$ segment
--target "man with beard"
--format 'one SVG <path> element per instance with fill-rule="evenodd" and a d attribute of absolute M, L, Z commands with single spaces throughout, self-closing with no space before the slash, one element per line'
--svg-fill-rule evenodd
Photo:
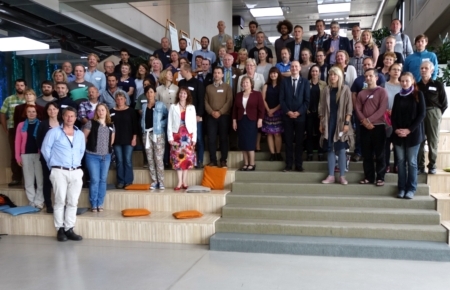
<path fill-rule="evenodd" d="M 292 33 L 293 27 L 293 26 L 291 22 L 287 20 L 282 20 L 284 21 L 280 21 L 277 25 L 277 31 L 281 34 L 280 38 L 277 39 L 274 44 L 275 48 L 276 56 L 278 63 L 281 59 L 281 49 L 288 46 L 286 45 L 294 40 L 290 36 L 291 31 Z"/>
<path fill-rule="evenodd" d="M 26 81 L 23 79 L 17 79 L 15 82 L 15 89 L 16 93 L 6 98 L 3 103 L 2 107 L 0 111 L 0 118 L 2 127 L 6 134 L 7 134 L 11 152 L 11 160 L 10 164 L 12 172 L 12 180 L 7 186 L 16 186 L 20 185 L 23 176 L 22 169 L 18 164 L 15 158 L 15 139 L 16 131 L 14 127 L 14 121 L 13 117 L 16 106 L 20 105 L 25 103 L 24 92 L 26 88 Z"/>
<path fill-rule="evenodd" d="M 184 38 L 180 38 L 179 41 L 179 49 L 180 47 L 179 56 L 180 58 L 183 57 L 187 58 L 190 64 L 192 61 L 193 54 L 189 52 L 186 50 L 187 46 L 187 40 Z"/>
<path fill-rule="evenodd" d="M 41 83 L 41 87 L 42 95 L 36 100 L 36 104 L 42 107 L 45 107 L 47 103 L 49 103 L 57 100 L 58 99 L 53 96 L 53 82 L 46 80 Z"/>
<path fill-rule="evenodd" d="M 102 94 L 106 87 L 106 78 L 104 74 L 96 68 L 100 59 L 98 55 L 94 53 L 90 53 L 87 58 L 88 62 L 88 69 L 85 74 L 85 80 L 93 84 L 98 90 L 100 94 Z"/>
<path fill-rule="evenodd" d="M 114 75 L 108 75 L 107 80 L 107 88 L 100 97 L 99 101 L 106 104 L 109 110 L 110 110 L 115 107 L 116 103 L 115 102 L 115 94 L 120 91 L 123 92 L 126 98 L 126 104 L 130 106 L 130 99 L 127 93 L 122 90 L 118 87 L 118 79 L 117 75 L 112 74 Z"/>
<path fill-rule="evenodd" d="M 331 21 L 330 28 L 331 34 L 330 38 L 323 43 L 323 48 L 326 53 L 327 57 L 326 62 L 331 65 L 334 65 L 336 62 L 336 53 L 340 50 L 344 50 L 348 53 L 351 53 L 350 43 L 348 38 L 339 36 L 339 32 L 340 28 L 338 21 Z"/>
<path fill-rule="evenodd" d="M 309 42 L 311 43 L 313 58 L 314 59 L 318 50 L 322 48 L 323 48 L 323 44 L 330 36 L 329 34 L 325 33 L 325 23 L 323 20 L 319 19 L 315 22 L 317 33 L 317 34 L 310 37 Z"/>
<path fill-rule="evenodd" d="M 261 48 L 265 48 L 268 53 L 267 58 L 267 62 L 271 64 L 272 64 L 273 57 L 272 50 L 265 46 L 265 36 L 264 32 L 261 31 L 257 33 L 256 38 L 257 43 L 256 44 L 254 48 L 249 51 L 248 57 L 251 58 L 255 59 L 256 63 L 259 63 L 259 51 Z"/>
<path fill-rule="evenodd" d="M 207 59 L 211 62 L 209 63 L 214 63 L 216 60 L 216 54 L 212 51 L 208 50 L 209 42 L 209 38 L 205 36 L 204 35 L 201 39 L 201 50 L 198 50 L 193 53 L 193 59 L 195 60 L 197 55 L 199 55 L 203 57 L 203 59 Z M 192 65 L 192 69 L 195 70 L 197 69 L 197 65 L 196 62 L 193 62 Z"/>

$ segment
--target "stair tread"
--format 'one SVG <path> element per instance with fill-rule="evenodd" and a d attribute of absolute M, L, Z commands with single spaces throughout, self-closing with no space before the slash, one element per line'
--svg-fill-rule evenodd
<path fill-rule="evenodd" d="M 287 210 L 310 211 L 317 211 L 328 212 L 332 211 L 337 212 L 373 213 L 396 214 L 415 214 L 434 215 L 438 215 L 438 212 L 436 210 L 424 209 L 384 208 L 376 208 L 354 207 L 346 207 L 324 206 L 298 206 L 276 205 L 262 205 L 240 204 L 227 204 L 223 208 L 241 209 L 272 210 Z"/>
<path fill-rule="evenodd" d="M 300 195 L 296 193 L 274 193 L 272 192 L 268 193 L 238 192 L 234 192 L 232 191 L 227 194 L 227 197 L 236 197 L 234 196 L 243 197 L 256 197 L 283 198 L 290 198 L 294 197 L 299 198 L 316 198 L 339 199 L 355 199 L 378 200 L 386 200 L 407 202 L 424 201 L 434 201 L 434 198 L 430 196 L 415 196 L 414 199 L 408 201 L 397 199 L 384 195 L 348 195 L 328 193 L 314 194 L 302 194 Z"/>
<path fill-rule="evenodd" d="M 335 228 L 352 228 L 375 229 L 380 228 L 386 230 L 386 229 L 395 230 L 421 230 L 428 231 L 441 232 L 445 233 L 448 231 L 441 225 L 431 225 L 409 224 L 398 224 L 376 223 L 366 223 L 344 222 L 316 221 L 307 221 L 289 220 L 257 219 L 239 218 L 223 217 L 216 222 L 216 226 L 219 223 L 235 223 L 246 224 L 244 223 L 252 224 L 256 223 L 261 224 L 269 224 L 276 225 L 316 227 Z"/>
<path fill-rule="evenodd" d="M 301 182 L 301 183 L 293 181 L 294 182 L 284 182 L 286 181 L 280 182 L 274 181 L 268 182 L 254 181 L 256 182 L 240 181 L 236 181 L 232 183 L 235 184 L 250 184 L 255 183 L 265 185 L 269 184 L 282 185 L 315 185 L 319 186 L 328 187 L 339 186 L 340 189 L 344 186 L 338 183 L 330 184 L 315 183 L 303 182 Z M 349 184 L 345 186 L 351 186 L 355 187 L 356 186 L 364 188 L 366 188 L 370 186 L 374 186 L 376 185 L 369 184 L 349 183 Z M 393 186 L 397 187 L 397 182 L 385 182 L 385 183 L 384 187 L 389 186 Z M 418 182 L 417 187 L 428 187 L 428 184 L 423 183 L 419 183 Z M 378 188 L 382 188 L 381 185 L 380 187 L 376 187 Z"/>

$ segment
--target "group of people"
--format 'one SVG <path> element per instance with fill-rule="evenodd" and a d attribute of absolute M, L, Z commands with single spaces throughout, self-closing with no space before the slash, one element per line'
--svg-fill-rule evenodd
<path fill-rule="evenodd" d="M 133 183 L 132 151 L 137 144 L 142 143 L 143 156 L 152 181 L 150 189 L 164 189 L 164 169 L 171 167 L 177 171 L 178 181 L 175 190 L 187 189 L 189 168 L 203 168 L 204 143 L 207 136 L 211 166 L 227 167 L 228 149 L 243 151 L 243 165 L 239 170 L 252 171 L 256 170 L 255 153 L 260 150 L 261 135 L 267 136 L 271 161 L 282 161 L 281 148 L 284 139 L 286 153 L 284 172 L 303 171 L 303 153 L 306 146 L 307 161 L 313 161 L 313 151 L 317 149 L 319 162 L 328 159 L 328 175 L 322 182 L 326 184 L 335 182 L 335 170 L 340 172 L 339 183 L 346 185 L 347 150 L 354 147 L 353 162 L 363 159 L 364 179 L 360 183 L 384 186 L 385 172 L 398 171 L 398 198 L 413 198 L 416 189 L 417 173 L 424 172 L 423 146 L 426 137 L 429 148 L 428 173 L 435 174 L 440 119 L 447 107 L 447 101 L 443 85 L 436 80 L 436 55 L 426 50 L 428 38 L 422 34 L 415 38 L 415 53 L 408 36 L 400 32 L 400 20 L 394 19 L 391 25 L 391 35 L 384 40 L 380 49 L 373 43 L 371 32 L 354 26 L 352 30 L 353 40 L 339 36 L 339 23 L 331 22 L 331 35 L 324 33 L 324 20 L 316 20 L 317 33 L 307 41 L 303 40 L 303 28 L 284 19 L 276 26 L 281 35 L 275 43 L 276 64 L 256 21 L 249 22 L 250 34 L 244 38 L 241 49 L 236 54 L 232 37 L 225 34 L 225 22 L 219 21 L 217 26 L 219 33 L 210 40 L 205 35 L 201 40 L 201 49 L 192 54 L 186 50 L 186 39 L 179 39 L 180 51 L 171 50 L 168 38 L 162 38 L 160 46 L 149 59 L 149 63 L 133 66 L 127 49 L 122 49 L 120 64 L 104 61 L 104 72 L 97 69 L 100 58 L 94 54 L 87 55 L 88 67 L 66 63 L 52 74 L 53 80 L 41 83 L 42 97 L 27 87 L 24 79 L 15 80 L 15 93 L 4 100 L 0 113 L 1 126 L 7 133 L 12 154 L 11 167 L 13 174 L 10 186 L 20 185 L 23 176 L 29 204 L 53 214 L 59 240 L 82 239 L 73 230 L 78 199 L 83 183 L 89 182 L 91 211 L 103 212 L 107 176 L 111 161 L 115 159 L 117 180 L 116 188 L 122 189 Z M 389 163 L 392 144 L 396 161 L 392 169 Z M 52 186 L 55 193 L 55 202 L 53 207 L 50 194 Z M 217 147 L 221 153 L 219 161 L 216 155 Z"/>

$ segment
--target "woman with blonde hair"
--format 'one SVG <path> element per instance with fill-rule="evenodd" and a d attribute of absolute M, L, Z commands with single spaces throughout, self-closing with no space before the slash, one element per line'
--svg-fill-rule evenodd
<path fill-rule="evenodd" d="M 347 51 L 343 50 L 339 50 L 336 54 L 336 61 L 335 66 L 338 66 L 341 70 L 343 74 L 343 79 L 344 83 L 350 87 L 351 87 L 357 76 L 356 68 L 353 66 L 348 64 L 350 59 L 348 54 Z"/>
<path fill-rule="evenodd" d="M 152 62 L 151 71 L 149 77 L 149 78 L 155 85 L 157 88 L 160 84 L 159 81 L 160 73 L 161 73 L 163 69 L 161 60 L 160 60 L 157 58 L 155 58 Z"/>
<path fill-rule="evenodd" d="M 243 73 L 244 73 L 246 66 L 246 62 L 248 58 L 248 52 L 245 48 L 241 48 L 238 52 L 238 59 L 236 59 L 236 68 L 240 69 L 242 74 Z"/>
<path fill-rule="evenodd" d="M 325 152 L 328 152 L 328 176 L 321 182 L 325 184 L 335 183 L 335 178 L 334 173 L 336 160 L 335 155 L 339 156 L 340 183 L 343 185 L 349 184 L 345 178 L 346 160 L 346 149 L 352 146 L 354 141 L 353 132 L 350 122 L 353 108 L 350 87 L 344 84 L 344 78 L 341 69 L 337 67 L 332 67 L 329 72 L 328 81 L 328 86 L 322 91 L 319 109 L 320 124 L 319 129 L 322 135 L 320 139 L 321 145 Z"/>
<path fill-rule="evenodd" d="M 364 46 L 364 55 L 372 58 L 373 59 L 373 63 L 376 64 L 379 56 L 379 50 L 375 42 L 373 41 L 372 34 L 369 30 L 364 30 L 361 35 L 361 42 Z"/>
<path fill-rule="evenodd" d="M 63 82 L 68 83 L 68 81 L 66 73 L 61 69 L 56 69 L 52 74 L 52 79 L 54 83 L 55 84 L 59 82 Z"/>
<path fill-rule="evenodd" d="M 111 160 L 112 146 L 115 136 L 115 128 L 112 122 L 109 111 L 106 104 L 100 103 L 96 106 L 94 118 L 86 123 L 83 128 L 83 132 L 87 141 L 85 154 L 86 166 L 89 172 L 90 179 L 89 192 L 89 196 L 92 212 L 102 212 L 106 191 L 107 177 Z"/>
<path fill-rule="evenodd" d="M 171 70 L 167 69 L 162 71 L 159 77 L 159 81 L 160 85 L 156 88 L 156 100 L 163 102 L 167 108 L 168 109 L 170 109 L 170 105 L 175 103 L 175 99 L 177 98 L 178 86 L 174 84 L 173 83 L 173 75 Z"/>

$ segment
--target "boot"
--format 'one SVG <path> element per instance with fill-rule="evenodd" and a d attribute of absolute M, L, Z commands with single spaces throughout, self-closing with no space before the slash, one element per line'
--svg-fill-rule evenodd
<path fill-rule="evenodd" d="M 59 228 L 59 229 L 57 233 L 57 240 L 61 242 L 64 242 L 68 240 L 67 236 L 66 235 L 63 227 Z"/>
<path fill-rule="evenodd" d="M 66 235 L 68 239 L 76 241 L 78 241 L 82 240 L 82 236 L 76 234 L 73 230 L 73 228 L 72 228 L 67 231 L 65 231 L 65 235 Z"/>

